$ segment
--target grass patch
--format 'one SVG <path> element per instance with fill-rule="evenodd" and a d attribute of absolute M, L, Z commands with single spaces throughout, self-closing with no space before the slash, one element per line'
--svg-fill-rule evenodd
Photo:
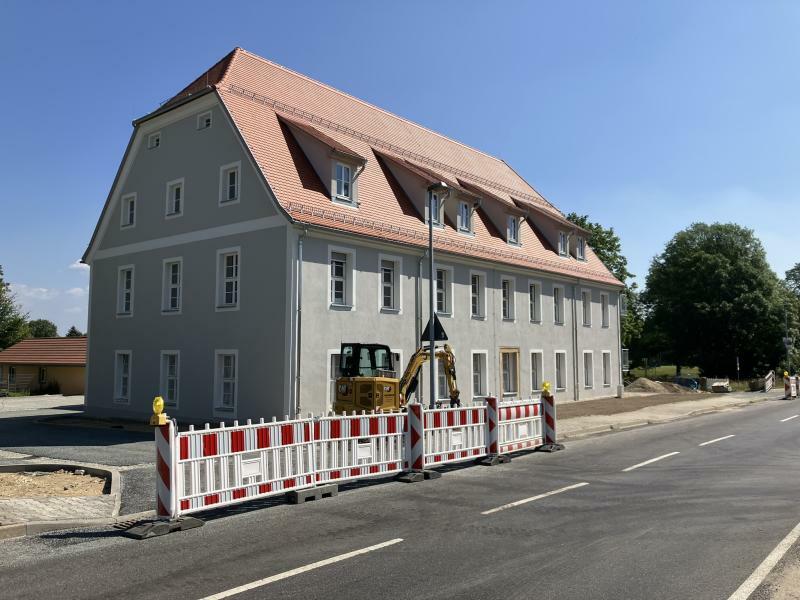
<path fill-rule="evenodd" d="M 676 376 L 676 365 L 663 365 L 658 367 L 651 367 L 647 369 L 647 374 L 645 374 L 645 368 L 639 367 L 630 370 L 630 374 L 634 379 L 640 377 L 646 377 L 650 379 L 655 379 L 672 377 Z M 699 378 L 699 368 L 695 367 L 682 367 L 681 372 L 681 377 Z"/>

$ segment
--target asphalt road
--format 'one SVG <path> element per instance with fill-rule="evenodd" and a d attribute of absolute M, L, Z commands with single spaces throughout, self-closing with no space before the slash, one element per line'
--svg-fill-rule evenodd
<path fill-rule="evenodd" d="M 449 469 L 441 479 L 412 484 L 387 482 L 344 491 L 336 498 L 294 506 L 275 501 L 265 508 L 216 513 L 202 528 L 144 541 L 131 540 L 110 529 L 52 533 L 28 539 L 0 542 L 0 574 L 5 598 L 203 598 L 270 577 L 274 580 L 230 597 L 243 599 L 268 598 L 595 598 L 729 598 L 799 521 L 800 418 L 780 421 L 800 412 L 800 402 L 771 401 L 736 410 L 569 443 L 564 453 L 519 455 L 507 466 Z M 564 488 L 570 489 L 487 514 L 482 513 Z M 347 553 L 386 544 L 352 557 Z M 699 444 L 730 436 L 705 446 Z"/>

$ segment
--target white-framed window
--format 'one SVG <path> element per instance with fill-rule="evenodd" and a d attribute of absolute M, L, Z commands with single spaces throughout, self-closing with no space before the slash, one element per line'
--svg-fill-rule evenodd
<path fill-rule="evenodd" d="M 241 252 L 239 247 L 222 249 L 217 251 L 217 287 L 216 310 L 238 310 L 240 303 L 240 284 Z"/>
<path fill-rule="evenodd" d="M 519 393 L 519 349 L 500 349 L 500 362 L 502 378 L 502 393 L 503 397 L 517 397 Z"/>
<path fill-rule="evenodd" d="M 580 260 L 586 260 L 585 247 L 586 249 L 586 241 L 584 237 L 578 235 L 576 243 L 576 257 Z"/>
<path fill-rule="evenodd" d="M 611 359 L 611 351 L 602 351 L 602 365 L 603 387 L 610 387 L 612 384 Z"/>
<path fill-rule="evenodd" d="M 135 269 L 133 265 L 126 265 L 118 267 L 117 298 L 117 308 L 116 313 L 118 317 L 133 315 L 134 301 L 134 273 Z"/>
<path fill-rule="evenodd" d="M 147 145 L 148 149 L 155 149 L 160 147 L 161 141 L 161 132 L 156 132 L 148 135 L 147 141 Z"/>
<path fill-rule="evenodd" d="M 567 233 L 563 231 L 558 231 L 558 252 L 560 256 L 568 256 L 569 250 L 568 241 L 568 237 Z"/>
<path fill-rule="evenodd" d="M 182 307 L 182 257 L 163 259 L 162 276 L 162 313 L 173 314 L 180 314 Z"/>
<path fill-rule="evenodd" d="M 583 325 L 587 327 L 591 327 L 592 323 L 592 295 L 590 290 L 582 290 L 581 295 L 582 317 Z"/>
<path fill-rule="evenodd" d="M 128 404 L 130 403 L 131 393 L 132 353 L 130 350 L 117 350 L 115 353 L 114 402 Z"/>
<path fill-rule="evenodd" d="M 601 303 L 601 326 L 604 328 L 608 328 L 610 325 L 609 310 L 609 296 L 607 293 L 603 293 L 600 295 Z"/>
<path fill-rule="evenodd" d="M 216 411 L 226 413 L 234 413 L 235 415 L 238 391 L 238 350 L 215 350 L 214 395 L 214 406 Z"/>
<path fill-rule="evenodd" d="M 488 396 L 488 352 L 485 350 L 472 350 L 472 357 L 471 379 L 472 383 L 472 400 Z"/>
<path fill-rule="evenodd" d="M 45 385 L 46 385 L 48 380 L 47 377 L 47 368 L 45 367 L 39 367 L 38 372 L 38 382 L 40 386 Z"/>
<path fill-rule="evenodd" d="M 197 116 L 197 129 L 201 130 L 210 128 L 212 124 L 212 111 L 209 111 L 202 113 Z"/>
<path fill-rule="evenodd" d="M 501 277 L 500 285 L 501 289 L 501 315 L 503 320 L 512 321 L 515 319 L 515 279 L 511 277 Z"/>
<path fill-rule="evenodd" d="M 519 217 L 509 215 L 507 218 L 507 243 L 512 244 L 519 245 L 519 233 L 520 221 Z"/>
<path fill-rule="evenodd" d="M 439 267 L 436 270 L 435 289 L 436 310 L 437 314 L 450 317 L 453 313 L 453 278 L 454 272 L 452 267 Z"/>
<path fill-rule="evenodd" d="M 542 287 L 540 282 L 536 281 L 529 281 L 528 291 L 529 309 L 529 318 L 532 323 L 541 323 L 541 293 Z"/>
<path fill-rule="evenodd" d="M 180 178 L 166 183 L 166 194 L 165 217 L 169 219 L 183 215 L 184 195 L 184 179 Z"/>
<path fill-rule="evenodd" d="M 554 323 L 560 325 L 564 325 L 564 310 L 565 312 L 564 303 L 564 287 L 559 285 L 553 285 L 553 311 Z"/>
<path fill-rule="evenodd" d="M 446 402 L 450 399 L 445 372 L 444 362 L 437 359 L 436 362 L 437 384 L 437 400 L 441 402 Z"/>
<path fill-rule="evenodd" d="M 356 255 L 354 249 L 335 246 L 328 246 L 328 253 L 329 271 L 328 269 L 329 291 L 329 308 L 337 310 L 355 310 L 355 261 Z"/>
<path fill-rule="evenodd" d="M 402 258 L 395 256 L 391 256 L 379 254 L 379 310 L 386 312 L 395 312 L 400 313 L 402 309 Z"/>
<path fill-rule="evenodd" d="M 470 312 L 472 318 L 479 319 L 486 319 L 486 273 L 478 271 L 470 271 L 470 299 L 471 303 Z"/>
<path fill-rule="evenodd" d="M 334 168 L 334 199 L 348 203 L 352 203 L 353 199 L 352 188 L 352 171 L 351 167 L 340 162 L 336 162 Z"/>
<path fill-rule="evenodd" d="M 584 386 L 587 390 L 593 388 L 593 351 L 589 350 L 583 350 L 583 366 Z"/>
<path fill-rule="evenodd" d="M 241 201 L 241 161 L 237 161 L 220 167 L 220 179 L 219 202 L 219 206 L 235 204 Z"/>
<path fill-rule="evenodd" d="M 121 201 L 121 228 L 133 228 L 136 224 L 136 213 L 137 193 L 132 193 L 122 196 Z"/>
<path fill-rule="evenodd" d="M 428 191 L 428 200 L 426 204 L 426 215 L 429 219 L 432 214 L 432 222 L 434 226 L 444 227 L 443 203 L 439 195 L 431 191 Z M 428 222 L 426 218 L 426 223 Z"/>
<path fill-rule="evenodd" d="M 543 354 L 542 350 L 532 350 L 530 354 L 531 364 L 531 391 L 537 392 L 542 390 L 543 376 Z"/>
<path fill-rule="evenodd" d="M 340 363 L 340 348 L 327 350 L 327 377 L 329 385 L 328 390 L 327 406 L 326 411 L 332 410 L 336 400 L 336 381 L 341 376 Z"/>
<path fill-rule="evenodd" d="M 165 405 L 171 407 L 177 407 L 179 399 L 180 357 L 180 352 L 177 350 L 161 350 L 160 385 L 160 395 L 163 397 Z"/>
<path fill-rule="evenodd" d="M 468 202 L 460 201 L 458 207 L 458 231 L 464 233 L 472 233 L 472 207 Z"/>
<path fill-rule="evenodd" d="M 555 351 L 555 385 L 557 391 L 565 391 L 567 387 L 567 364 L 566 360 L 567 356 L 566 351 Z"/>

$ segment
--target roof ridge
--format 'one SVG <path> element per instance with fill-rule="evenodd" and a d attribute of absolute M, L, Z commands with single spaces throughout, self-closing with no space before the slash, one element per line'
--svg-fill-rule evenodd
<path fill-rule="evenodd" d="M 245 49 L 236 47 L 242 52 L 254 58 L 269 64 L 316 85 L 323 87 L 333 92 L 364 105 L 423 130 L 451 142 L 507 165 L 504 160 L 479 149 L 429 128 L 357 97 L 318 80 L 312 78 L 304 74 L 251 52 Z M 525 180 L 515 171 L 514 173 L 529 185 L 531 185 Z"/>

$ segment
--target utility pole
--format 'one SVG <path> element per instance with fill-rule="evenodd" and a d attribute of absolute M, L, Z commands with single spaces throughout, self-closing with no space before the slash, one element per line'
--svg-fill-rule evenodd
<path fill-rule="evenodd" d="M 430 187 L 428 190 L 428 221 L 429 237 L 428 244 L 429 266 L 429 358 L 429 370 L 430 378 L 429 389 L 430 393 L 429 402 L 429 408 L 434 410 L 436 395 L 435 356 L 435 331 L 434 323 L 435 319 L 434 304 L 434 284 L 435 278 L 434 263 L 433 240 L 433 202 L 434 194 Z"/>

